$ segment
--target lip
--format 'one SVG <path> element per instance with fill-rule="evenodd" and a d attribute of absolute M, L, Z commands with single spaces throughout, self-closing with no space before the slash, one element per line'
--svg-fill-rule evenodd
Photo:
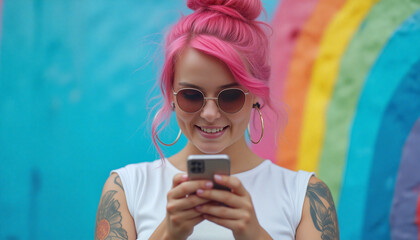
<path fill-rule="evenodd" d="M 203 126 L 203 128 L 210 129 L 214 129 L 223 128 L 223 130 L 216 133 L 208 133 L 201 130 L 201 127 L 200 127 L 196 125 L 196 127 L 199 132 L 204 138 L 211 139 L 215 139 L 221 137 L 224 133 L 228 127 L 228 126 L 221 127 L 217 126 Z"/>

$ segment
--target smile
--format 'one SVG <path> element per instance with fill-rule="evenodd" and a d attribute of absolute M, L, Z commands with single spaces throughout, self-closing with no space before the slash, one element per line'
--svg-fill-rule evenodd
<path fill-rule="evenodd" d="M 196 126 L 201 136 L 207 139 L 217 139 L 223 135 L 228 127 L 229 126 L 221 127 L 206 127 Z"/>
<path fill-rule="evenodd" d="M 200 127 L 201 130 L 207 133 L 217 133 L 223 130 L 224 128 L 225 127 L 215 128 L 208 128 Z"/>

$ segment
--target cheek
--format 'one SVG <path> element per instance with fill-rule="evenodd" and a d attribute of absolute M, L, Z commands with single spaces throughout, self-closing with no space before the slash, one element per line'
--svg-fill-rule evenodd
<path fill-rule="evenodd" d="M 238 115 L 234 117 L 231 117 L 230 120 L 233 126 L 235 131 L 245 131 L 248 125 L 250 118 L 250 112 L 246 112 Z"/>
<path fill-rule="evenodd" d="M 245 105 L 238 115 L 237 115 L 231 120 L 233 121 L 237 124 L 247 126 L 251 118 L 252 108 L 252 101 L 249 100 L 252 100 L 253 99 L 247 99 L 248 101 L 246 101 Z"/>
<path fill-rule="evenodd" d="M 190 131 L 190 127 L 194 126 L 193 125 L 192 122 L 193 124 L 194 115 L 188 114 L 184 114 L 180 112 L 176 111 L 176 117 L 178 124 L 178 125 L 184 134 L 188 134 Z"/>

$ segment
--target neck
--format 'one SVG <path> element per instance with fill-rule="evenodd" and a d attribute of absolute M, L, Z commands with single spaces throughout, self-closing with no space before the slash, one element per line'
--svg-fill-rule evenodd
<path fill-rule="evenodd" d="M 226 154 L 230 157 L 231 163 L 231 174 L 234 174 L 246 171 L 254 168 L 260 164 L 263 160 L 250 149 L 243 137 L 242 139 L 217 154 Z M 186 171 L 186 160 L 189 155 L 196 154 L 204 154 L 198 149 L 189 141 L 186 146 L 179 152 L 168 159 L 173 165 L 182 171 Z"/>

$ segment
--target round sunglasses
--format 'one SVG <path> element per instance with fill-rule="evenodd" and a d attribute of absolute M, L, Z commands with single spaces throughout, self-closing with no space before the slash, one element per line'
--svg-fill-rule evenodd
<path fill-rule="evenodd" d="M 241 110 L 245 102 L 246 95 L 250 92 L 245 92 L 241 89 L 237 88 L 228 88 L 224 89 L 218 93 L 217 97 L 205 97 L 204 93 L 197 89 L 191 88 L 184 88 L 177 91 L 176 93 L 173 89 L 173 94 L 175 95 L 177 103 L 181 110 L 188 113 L 194 113 L 200 111 L 204 106 L 207 100 L 216 100 L 217 105 L 220 110 L 226 113 L 235 113 Z"/>

